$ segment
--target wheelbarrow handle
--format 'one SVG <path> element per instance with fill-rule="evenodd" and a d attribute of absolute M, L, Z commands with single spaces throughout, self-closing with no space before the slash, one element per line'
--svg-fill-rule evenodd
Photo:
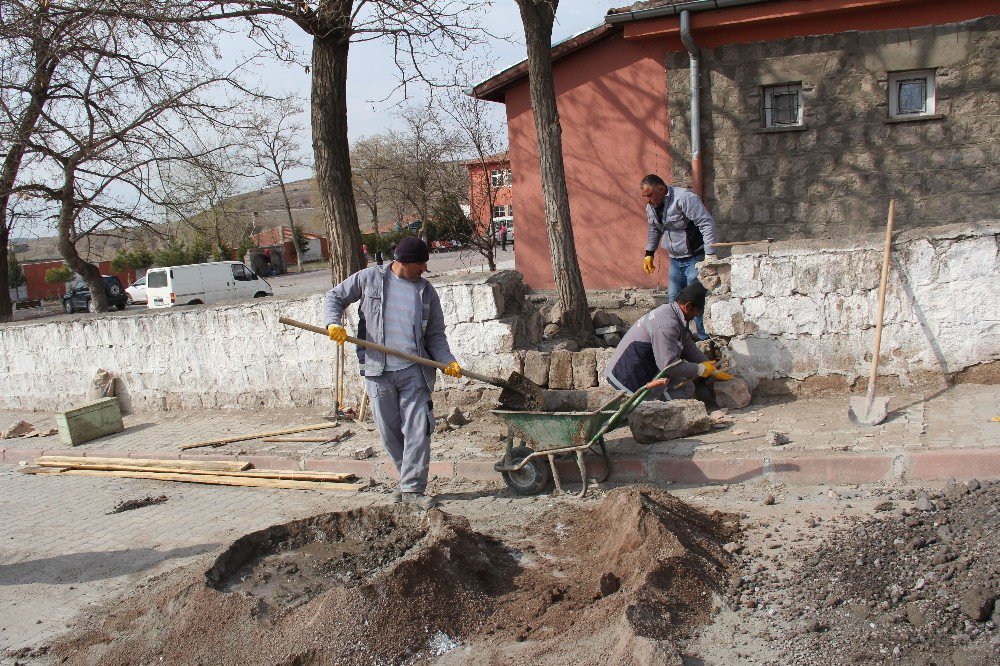
<path fill-rule="evenodd" d="M 402 358 L 418 364 L 438 369 L 443 371 L 449 365 L 434 360 L 414 355 L 369 341 L 356 338 L 348 335 L 345 340 L 356 345 Z M 283 324 L 324 335 L 328 335 L 327 329 L 284 317 L 280 317 L 279 322 Z M 467 370 L 463 368 L 462 375 L 503 388 L 507 388 L 507 383 L 499 379 Z"/>

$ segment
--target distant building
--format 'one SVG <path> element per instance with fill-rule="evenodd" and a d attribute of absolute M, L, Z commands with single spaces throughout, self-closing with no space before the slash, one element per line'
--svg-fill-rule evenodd
<path fill-rule="evenodd" d="M 509 228 L 513 228 L 514 220 L 511 165 L 508 153 L 505 152 L 466 162 L 469 176 L 469 217 L 484 227 L 492 220 L 495 233 L 505 222 Z"/>
<path fill-rule="evenodd" d="M 665 257 L 654 277 L 641 270 L 647 223 L 637 184 L 646 173 L 658 173 L 670 183 L 700 189 L 719 226 L 722 241 L 845 236 L 883 228 L 889 198 L 897 198 L 896 225 L 902 228 L 995 218 L 1000 184 L 997 168 L 997 76 L 998 4 L 984 0 L 729 0 L 651 0 L 610 12 L 603 24 L 552 47 L 553 67 L 575 241 L 584 282 L 589 289 L 664 283 Z M 506 104 L 514 203 L 518 214 L 516 267 L 533 288 L 551 288 L 553 282 L 526 65 L 524 61 L 475 86 L 475 97 Z M 691 59 L 681 37 L 681 14 L 685 9 L 698 58 L 700 167 L 693 157 L 691 133 Z"/>
<path fill-rule="evenodd" d="M 293 265 L 297 263 L 294 247 L 292 231 L 290 227 L 282 225 L 250 236 L 252 240 L 259 247 L 272 247 L 279 246 L 283 248 L 282 254 L 286 265 Z M 329 259 L 329 249 L 327 239 L 321 235 L 306 232 L 302 235 L 308 242 L 308 246 L 303 254 L 302 263 Z"/>

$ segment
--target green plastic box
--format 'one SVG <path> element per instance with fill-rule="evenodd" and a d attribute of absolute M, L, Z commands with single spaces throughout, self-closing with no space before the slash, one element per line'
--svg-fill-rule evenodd
<path fill-rule="evenodd" d="M 108 397 L 84 404 L 55 415 L 58 430 L 62 443 L 68 446 L 75 446 L 97 438 L 123 431 L 124 429 L 119 403 L 117 397 Z"/>

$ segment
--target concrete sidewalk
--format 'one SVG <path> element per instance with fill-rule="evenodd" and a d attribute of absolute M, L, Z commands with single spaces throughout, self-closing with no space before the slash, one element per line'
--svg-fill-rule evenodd
<path fill-rule="evenodd" d="M 636 445 L 625 428 L 616 431 L 607 438 L 613 464 L 612 480 L 691 484 L 738 483 L 761 478 L 779 483 L 862 483 L 972 478 L 1000 478 L 1000 424 L 990 420 L 1000 414 L 1000 386 L 963 384 L 929 396 L 892 394 L 889 418 L 880 427 L 858 428 L 847 420 L 847 396 L 772 401 L 729 412 L 727 425 L 701 435 L 647 446 Z M 40 455 L 115 456 L 209 460 L 246 460 L 261 468 L 349 471 L 382 482 L 392 482 L 396 475 L 371 424 L 344 423 L 330 430 L 300 433 L 304 436 L 334 435 L 350 428 L 355 434 L 337 444 L 277 443 L 249 440 L 213 448 L 179 449 L 182 444 L 243 434 L 274 431 L 323 422 L 323 412 L 316 410 L 231 411 L 191 411 L 126 415 L 124 432 L 71 448 L 63 446 L 56 437 L 0 440 L 0 459 L 7 464 L 27 463 Z M 492 466 L 502 456 L 505 428 L 487 413 L 453 431 L 435 435 L 432 446 L 431 474 L 442 479 L 499 480 Z M 54 413 L 0 412 L 0 431 L 23 419 L 40 428 L 54 427 Z M 765 437 L 769 431 L 779 431 L 791 440 L 783 446 L 768 446 Z M 378 454 L 366 460 L 354 460 L 353 451 L 371 445 Z M 566 460 L 564 482 L 580 479 L 574 464 Z M 595 458 L 588 468 L 591 476 L 599 476 L 604 464 Z"/>

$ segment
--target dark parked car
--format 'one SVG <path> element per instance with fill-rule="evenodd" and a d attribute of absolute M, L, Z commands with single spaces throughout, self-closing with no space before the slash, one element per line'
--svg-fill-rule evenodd
<path fill-rule="evenodd" d="M 80 285 L 72 288 L 62 299 L 64 310 L 71 314 L 81 310 L 93 311 L 91 295 L 89 289 L 86 285 Z M 103 276 L 105 292 L 109 306 L 122 311 L 126 306 L 128 297 L 122 284 L 117 276 Z"/>

